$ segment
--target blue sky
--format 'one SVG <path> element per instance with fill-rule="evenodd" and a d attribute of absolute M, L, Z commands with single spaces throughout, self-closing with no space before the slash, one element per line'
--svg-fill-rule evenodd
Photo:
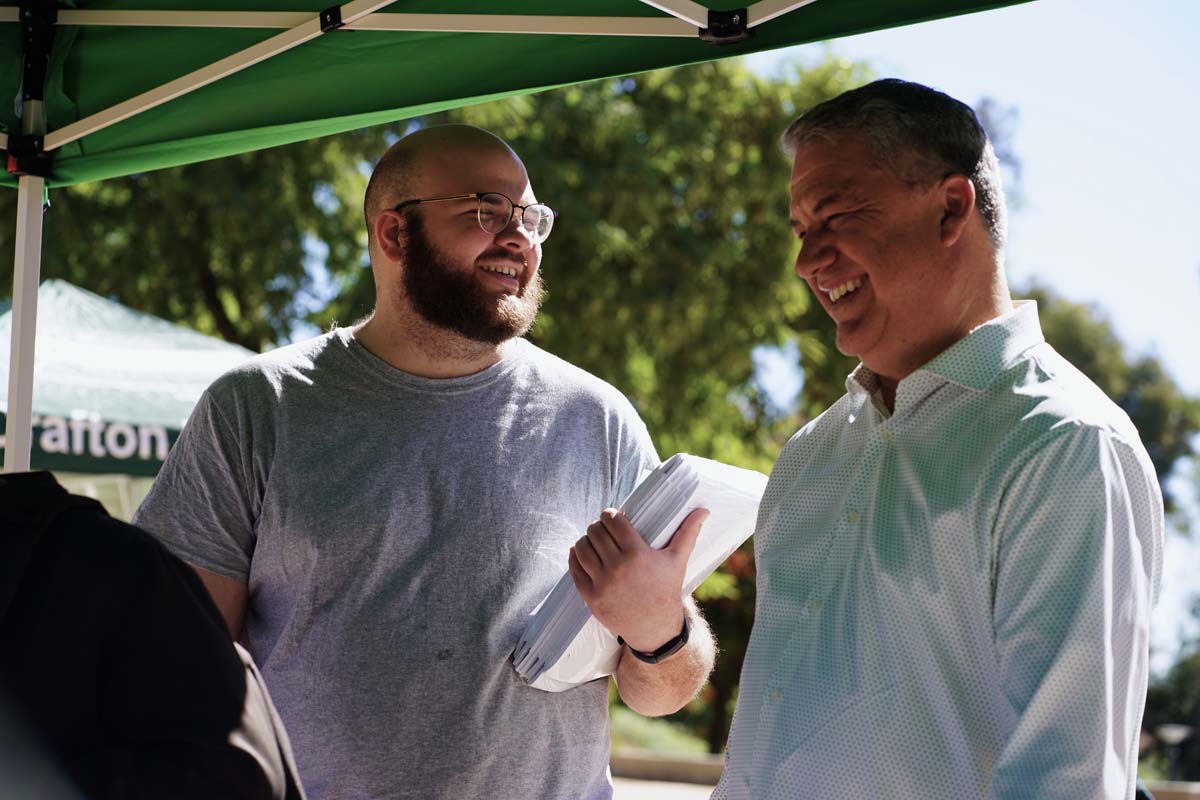
<path fill-rule="evenodd" d="M 1012 213 L 1007 263 L 1011 282 L 1018 287 L 1035 278 L 1071 300 L 1092 304 L 1111 320 L 1133 354 L 1156 354 L 1187 393 L 1200 397 L 1200 177 L 1196 139 L 1200 129 L 1200 3 L 1195 0 L 1150 0 L 1133 4 L 1106 0 L 1035 0 L 1024 5 L 837 40 L 831 47 L 834 54 L 871 63 L 878 75 L 899 77 L 931 85 L 973 105 L 985 96 L 1018 110 L 1013 147 L 1021 162 L 1021 207 Z M 1154 616 L 1155 667 L 1162 670 L 1173 657 L 1189 594 L 1200 589 L 1200 582 L 1187 574 L 1200 571 L 1200 529 L 1190 541 L 1169 533 L 1162 599 Z M 790 62 L 810 63 L 823 57 L 825 47 L 813 45 L 751 56 L 750 67 L 768 73 Z"/>

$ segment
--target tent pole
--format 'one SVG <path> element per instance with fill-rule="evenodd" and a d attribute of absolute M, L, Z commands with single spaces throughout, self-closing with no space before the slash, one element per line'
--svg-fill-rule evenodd
<path fill-rule="evenodd" d="M 4 472 L 28 471 L 30 465 L 32 442 L 32 394 L 38 290 L 40 274 L 44 191 L 46 182 L 43 177 L 25 174 L 19 177 L 12 316 L 12 337 L 10 350 L 8 395 L 4 455 Z"/>
<path fill-rule="evenodd" d="M 343 25 L 346 31 L 363 30 L 409 32 L 500 33 L 563 35 L 670 37 L 690 38 L 696 36 L 696 26 L 674 16 L 654 17 L 555 16 L 542 15 L 403 13 L 375 12 Z M 165 27 L 239 29 L 292 29 L 312 19 L 311 12 L 93 10 L 63 8 L 58 13 L 59 24 L 75 26 Z M 18 9 L 0 6 L 0 23 L 19 21 Z"/>
<path fill-rule="evenodd" d="M 10 134 L 6 143 L 8 172 L 18 175 L 18 195 L 11 336 L 3 472 L 27 471 L 30 467 L 32 443 L 32 404 L 37 306 L 41 261 L 44 198 L 50 160 L 43 147 L 43 139 L 47 126 L 44 99 L 44 90 L 54 35 L 57 7 L 55 0 L 25 0 L 20 4 L 22 53 L 21 126 L 19 135 Z"/>
<path fill-rule="evenodd" d="M 748 24 L 752 27 L 763 24 L 775 18 L 812 3 L 817 0 L 760 0 L 747 8 Z"/>
<path fill-rule="evenodd" d="M 709 23 L 709 9 L 691 0 L 639 0 L 644 4 L 671 15 L 698 28 L 706 28 Z"/>

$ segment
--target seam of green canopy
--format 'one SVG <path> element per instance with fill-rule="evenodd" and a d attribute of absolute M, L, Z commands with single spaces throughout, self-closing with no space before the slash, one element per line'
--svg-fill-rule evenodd
<path fill-rule="evenodd" d="M 48 152 L 194 90 L 300 45 L 329 31 L 333 27 L 355 29 L 357 21 L 364 23 L 360 29 L 397 32 L 432 31 L 591 35 L 600 29 L 604 35 L 629 35 L 676 36 L 693 35 L 710 24 L 710 10 L 689 0 L 642 0 L 645 4 L 665 11 L 681 22 L 637 18 L 585 18 L 593 24 L 593 29 L 569 17 L 505 15 L 424 15 L 402 14 L 375 15 L 376 10 L 391 4 L 394 0 L 356 0 L 336 7 L 336 26 L 327 25 L 328 9 L 317 16 L 286 12 L 275 18 L 262 12 L 181 12 L 145 11 L 139 23 L 137 13 L 125 11 L 60 11 L 59 24 L 170 26 L 249 27 L 244 20 L 242 25 L 228 26 L 222 20 L 238 13 L 253 14 L 253 22 L 286 31 L 215 62 L 45 135 L 43 149 Z M 777 0 L 761 0 L 769 6 L 762 19 L 770 19 L 817 0 L 802 0 L 781 5 Z M 744 20 L 734 17 L 748 29 L 753 6 L 746 10 Z M 10 13 L 6 21 L 20 21 Z"/>
<path fill-rule="evenodd" d="M 202 87 L 280 53 L 291 49 L 325 33 L 319 14 L 286 31 L 188 74 L 64 127 L 46 134 L 44 148 L 49 151 Z M 349 23 L 393 2 L 393 0 L 353 0 L 341 7 L 341 19 Z"/>
<path fill-rule="evenodd" d="M 693 37 L 697 35 L 697 27 L 682 20 L 666 18 L 579 16 L 549 16 L 502 14 L 439 14 L 379 12 L 364 18 L 342 24 L 345 31 L 367 30 L 404 32 L 499 33 L 636 36 L 668 36 Z M 191 11 L 63 10 L 59 13 L 58 24 L 77 26 L 246 28 L 253 29 L 292 29 L 318 18 L 311 12 Z M 19 22 L 16 8 L 0 8 L 0 22 Z"/>

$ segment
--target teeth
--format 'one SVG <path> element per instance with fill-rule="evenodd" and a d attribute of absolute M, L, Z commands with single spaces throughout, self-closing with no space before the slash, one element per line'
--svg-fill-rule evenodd
<path fill-rule="evenodd" d="M 842 297 L 856 290 L 862 286 L 865 281 L 861 278 L 857 278 L 834 288 L 829 291 L 830 300 L 835 303 Z"/>
<path fill-rule="evenodd" d="M 513 268 L 498 266 L 489 266 L 485 265 L 481 268 L 485 270 L 513 277 L 517 277 L 517 271 Z"/>

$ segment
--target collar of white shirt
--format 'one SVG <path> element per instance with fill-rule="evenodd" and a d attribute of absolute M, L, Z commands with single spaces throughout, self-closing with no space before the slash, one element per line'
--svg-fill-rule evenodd
<path fill-rule="evenodd" d="M 947 381 L 981 393 L 1027 350 L 1045 341 L 1038 316 L 1036 300 L 1017 300 L 1012 310 L 974 328 L 970 333 L 901 381 L 897 388 L 896 408 L 918 402 Z M 879 397 L 879 381 L 875 373 L 861 363 L 846 379 L 846 390 L 853 396 L 865 395 Z"/>

